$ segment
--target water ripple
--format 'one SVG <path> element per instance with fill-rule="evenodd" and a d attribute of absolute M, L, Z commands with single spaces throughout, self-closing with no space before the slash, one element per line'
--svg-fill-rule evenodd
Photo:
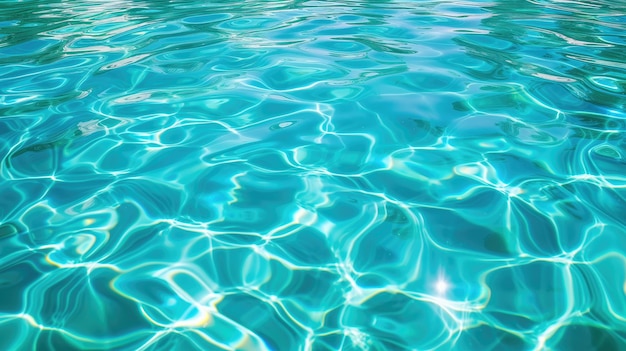
<path fill-rule="evenodd" d="M 620 350 L 626 348 L 626 228 L 626 177 L 626 36 L 625 5 L 614 1 L 358 1 L 170 1 L 132 0 L 62 2 L 0 1 L 0 334 L 0 349 L 101 350 L 503 350 Z"/>

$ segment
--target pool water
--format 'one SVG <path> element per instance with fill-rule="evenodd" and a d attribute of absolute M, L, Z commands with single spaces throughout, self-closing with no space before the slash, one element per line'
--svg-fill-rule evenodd
<path fill-rule="evenodd" d="M 623 1 L 282 1 L 16 0 L 0 1 L 0 350 L 534 350 L 626 350 L 626 6 Z"/>

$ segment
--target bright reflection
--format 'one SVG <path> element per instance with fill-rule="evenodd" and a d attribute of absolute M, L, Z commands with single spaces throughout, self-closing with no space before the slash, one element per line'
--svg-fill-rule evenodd
<path fill-rule="evenodd" d="M 444 280 L 438 280 L 436 284 L 436 289 L 438 293 L 438 294 L 442 295 L 446 293 L 449 287 L 449 284 Z"/>
<path fill-rule="evenodd" d="M 437 281 L 435 283 L 435 289 L 438 295 L 440 296 L 445 295 L 450 288 L 451 286 L 449 282 L 447 280 L 444 273 L 440 272 L 438 275 Z"/>

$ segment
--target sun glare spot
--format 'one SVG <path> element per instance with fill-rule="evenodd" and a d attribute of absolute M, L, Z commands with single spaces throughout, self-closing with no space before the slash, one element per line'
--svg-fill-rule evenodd
<path fill-rule="evenodd" d="M 438 294 L 441 295 L 445 295 L 450 288 L 450 285 L 446 279 L 442 276 L 440 276 L 436 282 L 435 284 L 435 288 Z"/>

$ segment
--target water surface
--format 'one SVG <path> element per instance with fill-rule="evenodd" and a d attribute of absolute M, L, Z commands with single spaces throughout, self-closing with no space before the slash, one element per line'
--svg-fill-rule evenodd
<path fill-rule="evenodd" d="M 619 1 L 232 1 L 0 1 L 0 336 L 0 350 L 626 350 L 626 5 Z"/>

